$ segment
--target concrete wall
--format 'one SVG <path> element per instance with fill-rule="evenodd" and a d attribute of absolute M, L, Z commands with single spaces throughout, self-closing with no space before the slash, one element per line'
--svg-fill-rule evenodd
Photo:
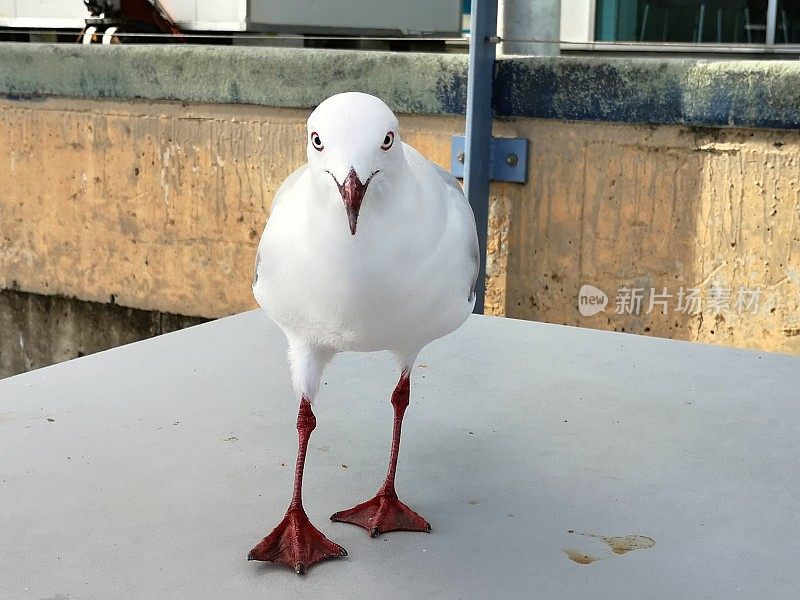
<path fill-rule="evenodd" d="M 402 136 L 429 157 L 449 169 L 450 135 L 463 132 L 464 57 L 251 49 L 79 48 L 1 45 L 0 51 L 0 211 L 0 289 L 13 290 L 0 301 L 0 375 L 159 333 L 164 313 L 210 319 L 255 307 L 250 290 L 253 256 L 274 193 L 285 177 L 304 161 L 305 119 L 312 105 L 336 90 L 358 89 L 384 96 L 401 115 Z M 756 63 L 721 65 L 684 61 L 527 59 L 501 62 L 496 72 L 496 135 L 527 137 L 531 142 L 528 184 L 492 184 L 487 269 L 487 313 L 799 354 L 800 242 L 800 65 Z M 579 289 L 589 283 L 608 295 L 606 308 L 589 317 L 578 311 Z M 616 310 L 620 287 L 642 294 L 638 310 Z M 678 295 L 696 288 L 703 299 L 699 310 L 680 311 Z M 736 307 L 740 286 L 751 305 Z M 650 310 L 651 292 L 668 293 Z M 21 342 L 31 353 L 16 355 Z"/>
<path fill-rule="evenodd" d="M 494 226 L 502 243 L 495 247 L 493 258 L 505 272 L 505 296 L 501 311 L 507 316 L 800 354 L 800 133 L 763 130 L 714 130 L 669 126 L 651 127 L 521 120 L 507 125 L 504 130 L 534 139 L 547 152 L 533 152 L 530 185 L 497 187 Z M 609 295 L 609 306 L 594 316 L 583 316 L 578 310 L 578 292 L 583 284 L 592 284 Z M 616 300 L 622 287 L 642 290 L 641 311 L 617 314 Z M 686 295 L 697 288 L 702 299 L 701 310 L 678 311 L 681 287 Z M 662 295 L 667 307 L 657 301 L 650 311 L 651 289 Z"/>
<path fill-rule="evenodd" d="M 497 123 L 497 134 L 526 136 L 533 141 L 528 185 L 493 184 L 488 271 L 488 312 L 522 318 L 789 352 L 799 352 L 800 238 L 800 133 L 765 130 L 698 130 L 675 126 L 643 126 L 519 119 Z M 287 174 L 304 162 L 305 110 L 162 103 L 50 99 L 0 102 L 0 144 L 9 150 L 0 164 L 0 180 L 7 182 L 2 200 L 3 239 L 0 243 L 0 285 L 41 294 L 54 294 L 148 310 L 208 317 L 227 315 L 254 307 L 250 286 L 253 256 L 274 193 Z M 461 130 L 460 118 L 402 115 L 402 135 L 425 154 L 447 168 L 450 135 Z M 701 288 L 705 304 L 713 286 L 731 291 L 728 310 L 705 306 L 697 315 L 676 311 L 678 289 Z M 592 284 L 609 294 L 608 308 L 588 318 L 578 312 L 577 295 L 582 284 Z M 644 289 L 640 314 L 615 314 L 615 299 L 621 286 Z M 761 291 L 756 313 L 734 309 L 738 287 Z M 670 292 L 666 316 L 660 303 L 647 315 L 650 290 Z"/>
<path fill-rule="evenodd" d="M 122 306 L 215 318 L 255 307 L 251 287 L 255 251 L 275 192 L 285 178 L 305 161 L 305 110 L 233 106 L 51 99 L 44 101 L 0 101 L 0 147 L 6 149 L 0 163 L 0 180 L 5 181 L 0 206 L 3 235 L 0 245 L 0 288 L 16 286 L 28 292 L 63 295 L 96 302 L 114 300 Z M 460 118 L 411 117 L 403 119 L 404 138 L 444 166 L 449 164 L 449 136 L 459 130 Z"/>
<path fill-rule="evenodd" d="M 204 322 L 206 319 L 131 309 L 110 303 L 86 302 L 59 296 L 33 294 L 11 290 L 1 290 L 0 296 L 0 377 L 23 372 L 169 332 Z"/>

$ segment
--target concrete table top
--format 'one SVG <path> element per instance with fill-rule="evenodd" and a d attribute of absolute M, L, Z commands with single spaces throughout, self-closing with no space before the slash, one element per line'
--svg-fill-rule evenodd
<path fill-rule="evenodd" d="M 372 496 L 385 475 L 391 427 L 390 393 L 398 374 L 387 354 L 343 354 L 330 364 L 315 408 L 318 424 L 309 447 L 304 495 L 309 517 L 326 535 L 349 550 L 349 557 L 316 565 L 304 578 L 276 565 L 245 561 L 246 554 L 282 517 L 289 499 L 296 447 L 296 400 L 291 394 L 283 333 L 260 312 L 252 312 L 0 381 L 0 599 L 446 598 L 796 598 L 800 585 L 797 551 L 800 542 L 800 358 L 496 318 L 472 317 L 461 330 L 425 349 L 413 374 L 411 404 L 406 415 L 397 482 L 399 497 L 432 522 L 432 534 L 392 533 L 372 540 L 363 529 L 328 521 L 329 514 Z"/>

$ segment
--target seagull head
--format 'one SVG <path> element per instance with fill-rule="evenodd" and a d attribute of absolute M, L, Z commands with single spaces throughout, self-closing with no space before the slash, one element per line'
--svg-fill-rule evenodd
<path fill-rule="evenodd" d="M 384 102 L 371 95 L 355 92 L 348 92 L 331 96 L 320 104 L 309 117 L 307 154 L 310 167 L 319 173 L 338 194 L 344 204 L 351 235 L 355 235 L 360 208 L 365 197 L 370 183 L 379 174 L 386 174 L 399 167 L 403 160 L 403 151 L 399 136 L 397 118 Z"/>

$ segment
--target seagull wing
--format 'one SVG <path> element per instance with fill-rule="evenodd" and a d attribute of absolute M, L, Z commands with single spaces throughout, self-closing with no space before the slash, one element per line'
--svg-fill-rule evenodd
<path fill-rule="evenodd" d="M 428 161 L 447 188 L 450 195 L 457 198 L 456 202 L 462 209 L 464 220 L 468 222 L 468 226 L 476 232 L 476 228 L 474 214 L 466 198 L 463 190 L 456 177 L 432 161 Z M 473 302 L 480 264 L 479 246 L 476 233 L 474 238 L 470 238 L 470 253 L 472 260 L 472 275 L 470 281 L 468 300 Z"/>
<path fill-rule="evenodd" d="M 289 175 L 279 188 L 274 197 L 272 205 L 272 211 L 276 208 L 287 198 L 292 196 L 293 189 L 299 179 L 307 172 L 309 167 L 308 163 L 305 163 Z"/>
<path fill-rule="evenodd" d="M 294 189 L 297 183 L 308 170 L 308 162 L 294 171 L 289 176 L 281 185 L 274 196 L 272 204 L 271 212 L 275 211 L 277 207 L 293 195 Z M 262 259 L 261 254 L 261 248 L 263 244 L 263 236 L 257 252 L 255 262 L 253 276 L 252 286 L 255 287 L 258 280 L 259 267 Z"/>

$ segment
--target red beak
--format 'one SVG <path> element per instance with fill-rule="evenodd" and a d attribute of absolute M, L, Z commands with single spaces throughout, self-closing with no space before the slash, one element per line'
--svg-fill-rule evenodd
<path fill-rule="evenodd" d="M 368 178 L 366 182 L 362 183 L 352 167 L 347 176 L 341 184 L 334 178 L 344 203 L 348 218 L 351 235 L 355 235 L 356 231 L 358 217 L 362 201 L 374 173 Z"/>

